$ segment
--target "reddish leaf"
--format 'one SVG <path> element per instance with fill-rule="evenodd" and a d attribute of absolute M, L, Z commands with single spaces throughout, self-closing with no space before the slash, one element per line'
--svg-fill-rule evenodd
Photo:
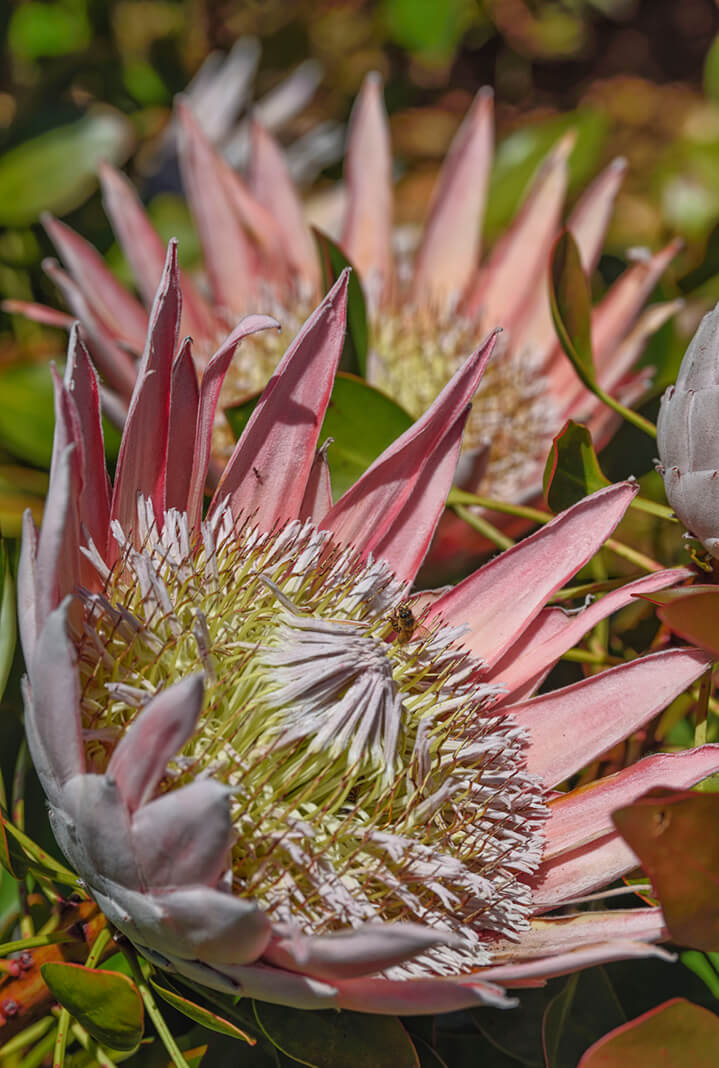
<path fill-rule="evenodd" d="M 715 656 L 719 658 L 719 586 L 696 585 L 692 587 L 669 590 L 650 595 L 648 599 L 659 606 L 658 615 L 673 631 L 692 643 L 699 645 Z"/>
<path fill-rule="evenodd" d="M 660 1065 L 664 1068 L 685 1068 L 692 1066 L 719 1064 L 719 1020 L 715 1014 L 678 997 L 666 1002 L 616 1029 L 592 1045 L 581 1058 L 578 1068 L 646 1068 Z"/>
<path fill-rule="evenodd" d="M 709 951 L 719 949 L 719 794 L 657 789 L 649 792 L 633 804 L 617 810 L 612 817 L 618 830 L 641 860 L 659 898 L 672 938 L 680 944 Z"/>

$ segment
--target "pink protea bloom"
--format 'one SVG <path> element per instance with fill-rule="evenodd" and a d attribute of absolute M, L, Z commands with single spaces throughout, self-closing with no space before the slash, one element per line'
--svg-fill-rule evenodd
<path fill-rule="evenodd" d="M 350 126 L 345 166 L 345 210 L 339 241 L 363 279 L 368 300 L 370 335 L 366 374 L 369 381 L 390 394 L 416 418 L 423 414 L 488 329 L 504 328 L 475 398 L 464 439 L 463 487 L 498 499 L 531 500 L 541 492 L 541 478 L 551 439 L 570 417 L 587 423 L 600 447 L 616 426 L 616 416 L 583 387 L 560 348 L 550 317 L 547 290 L 549 256 L 562 220 L 572 136 L 563 138 L 545 159 L 515 219 L 482 261 L 482 223 L 493 152 L 493 99 L 490 90 L 481 90 L 450 148 L 417 250 L 394 248 L 391 146 L 379 79 L 369 75 L 356 104 Z M 204 251 L 206 286 L 198 289 L 190 278 L 183 278 L 183 329 L 195 339 L 195 357 L 201 369 L 233 323 L 249 312 L 272 311 L 293 334 L 320 296 L 320 275 L 315 247 L 302 205 L 277 144 L 257 122 L 253 123 L 249 174 L 245 182 L 213 148 L 187 106 L 179 100 L 180 156 L 187 196 Z M 101 177 L 106 209 L 133 271 L 144 306 L 118 284 L 96 251 L 63 223 L 49 218 L 45 224 L 67 269 L 50 260 L 46 267 L 82 326 L 105 382 L 129 400 L 147 327 L 147 313 L 162 271 L 164 249 L 132 186 L 122 173 L 104 166 Z M 591 328 L 599 384 L 627 405 L 635 402 L 647 384 L 647 371 L 631 371 L 648 337 L 677 309 L 676 301 L 642 307 L 678 247 L 673 241 L 655 255 L 640 254 L 596 306 Z M 586 190 L 567 219 L 588 273 L 594 270 L 625 165 L 616 159 Z M 283 351 L 277 338 L 264 335 L 246 345 L 226 376 L 221 408 L 266 385 Z M 235 444 L 221 415 L 217 421 L 214 451 L 226 460 Z M 69 317 L 24 304 L 27 313 L 69 326 Z"/>
<path fill-rule="evenodd" d="M 554 662 L 590 627 L 632 598 L 682 579 L 682 569 L 652 573 L 573 615 L 545 606 L 548 598 L 588 561 L 615 527 L 637 490 L 631 481 L 612 486 L 582 501 L 451 589 L 411 599 L 410 587 L 436 527 L 457 461 L 470 403 L 494 343 L 493 336 L 464 363 L 425 414 L 334 504 L 318 435 L 345 337 L 347 271 L 302 328 L 269 383 L 221 478 L 205 517 L 202 508 L 215 407 L 236 343 L 277 323 L 263 315 L 245 318 L 211 359 L 198 385 L 188 340 L 178 345 L 181 302 L 175 248 L 170 247 L 128 413 L 113 487 L 105 471 L 96 375 L 77 330 L 72 330 L 65 382 L 56 377 L 56 433 L 47 506 L 39 536 L 28 514 L 19 573 L 21 631 L 27 666 L 26 732 L 60 846 L 109 919 L 153 962 L 208 987 L 305 1008 L 336 1006 L 382 1013 L 440 1012 L 479 1003 L 512 1004 L 503 990 L 602 961 L 661 952 L 650 944 L 667 935 L 657 907 L 543 915 L 607 886 L 638 863 L 611 827 L 610 812 L 655 784 L 686 786 L 719 769 L 719 746 L 650 757 L 587 788 L 555 795 L 554 787 L 648 721 L 709 666 L 707 655 L 677 647 L 637 659 L 554 692 L 532 696 Z"/>

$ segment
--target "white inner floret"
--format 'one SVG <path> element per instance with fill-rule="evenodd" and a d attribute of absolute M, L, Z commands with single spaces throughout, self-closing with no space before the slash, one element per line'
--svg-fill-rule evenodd
<path fill-rule="evenodd" d="M 160 533 L 148 501 L 141 501 L 133 541 L 115 524 L 121 558 L 110 574 L 95 552 L 88 552 L 104 579 L 103 592 L 83 592 L 87 621 L 80 647 L 83 717 L 89 770 L 104 771 L 115 743 L 152 695 L 193 672 L 205 671 L 205 705 L 195 735 L 169 767 L 160 789 L 170 790 L 208 773 L 232 787 L 233 893 L 256 899 L 276 923 L 291 923 L 308 933 L 330 932 L 369 921 L 412 920 L 458 934 L 464 948 L 433 950 L 391 974 L 457 974 L 487 961 L 494 937 L 511 938 L 526 927 L 531 908 L 531 877 L 540 862 L 546 809 L 540 784 L 525 771 L 523 731 L 503 712 L 494 710 L 498 688 L 483 682 L 482 667 L 461 645 L 462 628 L 416 622 L 410 633 L 396 633 L 392 613 L 408 594 L 386 564 L 337 545 L 327 532 L 296 520 L 268 534 L 222 510 L 194 545 L 183 513 L 167 513 Z"/>

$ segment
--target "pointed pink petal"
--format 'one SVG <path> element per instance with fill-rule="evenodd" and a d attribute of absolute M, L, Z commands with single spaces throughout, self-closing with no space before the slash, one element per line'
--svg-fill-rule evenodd
<path fill-rule="evenodd" d="M 278 523 L 298 517 L 314 457 L 317 440 L 329 399 L 345 336 L 348 273 L 346 269 L 317 309 L 307 321 L 285 354 L 265 389 L 225 470 L 211 505 L 212 513 L 227 501 L 234 517 L 252 514 L 261 529 L 268 530 Z"/>
<path fill-rule="evenodd" d="M 517 987 L 537 985 L 537 979 L 542 981 L 562 975 L 570 974 L 582 969 L 616 961 L 650 957 L 672 962 L 676 959 L 674 955 L 659 947 L 643 942 L 617 940 L 589 946 L 562 954 L 538 960 L 523 961 L 519 960 L 515 963 L 484 969 L 480 974 L 491 980 Z"/>
<path fill-rule="evenodd" d="M 658 908 L 628 908 L 530 920 L 530 930 L 520 932 L 516 941 L 501 943 L 492 947 L 492 955 L 498 966 L 502 967 L 501 962 L 526 961 L 573 951 L 584 946 L 619 940 L 655 942 L 668 937 L 662 910 Z"/>
<path fill-rule="evenodd" d="M 39 632 L 34 653 L 28 664 L 31 687 L 30 699 L 25 701 L 25 725 L 33 761 L 50 800 L 55 803 L 59 789 L 74 776 L 82 774 L 86 768 L 81 731 L 78 680 L 75 664 L 75 651 L 67 632 L 67 614 L 69 598 L 50 613 Z"/>
<path fill-rule="evenodd" d="M 42 265 L 45 272 L 57 286 L 74 315 L 81 322 L 83 333 L 88 338 L 95 362 L 109 386 L 123 397 L 130 397 L 136 381 L 136 365 L 131 356 L 119 345 L 103 321 L 97 317 L 81 290 L 53 259 L 44 259 Z"/>
<path fill-rule="evenodd" d="M 606 231 L 612 212 L 616 196 L 627 170 L 627 161 L 621 157 L 613 160 L 587 188 L 579 199 L 571 213 L 567 224 L 577 243 L 584 271 L 589 275 L 594 271 L 600 255 Z"/>
<path fill-rule="evenodd" d="M 212 291 L 214 303 L 234 317 L 248 312 L 259 281 L 255 276 L 256 257 L 249 243 L 239 219 L 227 195 L 223 163 L 219 161 L 212 147 L 204 136 L 191 111 L 181 99 L 176 99 L 176 108 L 180 124 L 179 150 L 183 181 L 204 252 L 206 270 Z"/>
<path fill-rule="evenodd" d="M 116 781 L 121 795 L 128 809 L 132 812 L 151 799 L 155 788 L 165 772 L 168 760 L 176 754 L 190 737 L 202 710 L 204 691 L 204 677 L 202 673 L 196 673 L 160 692 L 146 705 L 121 739 L 113 753 L 106 774 Z"/>
<path fill-rule="evenodd" d="M 387 298 L 393 279 L 392 234 L 392 159 L 389 132 L 382 96 L 381 80 L 378 74 L 370 72 L 365 79 L 351 116 L 345 162 L 345 180 L 348 194 L 347 211 L 341 242 L 342 248 L 356 268 L 367 290 L 373 310 Z"/>
<path fill-rule="evenodd" d="M 505 1008 L 512 1008 L 518 1003 L 501 988 L 489 982 L 480 973 L 468 977 L 398 980 L 370 977 L 339 981 L 335 984 L 338 992 L 336 1003 L 339 1007 L 360 1012 L 394 1015 L 423 1015 L 450 1012 L 482 1005 Z"/>
<path fill-rule="evenodd" d="M 324 935 L 304 935 L 298 931 L 273 939 L 263 954 L 263 959 L 279 967 L 301 972 L 331 982 L 340 979 L 348 979 L 377 972 L 412 958 L 435 946 L 453 942 L 452 936 L 439 929 L 414 923 L 399 922 L 395 923 L 366 923 L 355 929 L 342 930 Z"/>
<path fill-rule="evenodd" d="M 694 649 L 676 648 L 645 656 L 609 669 L 565 688 L 506 707 L 518 723 L 529 730 L 530 742 L 527 752 L 527 766 L 530 773 L 540 776 L 547 787 L 559 783 L 641 727 L 673 700 L 709 667 L 711 660 L 706 654 Z"/>
<path fill-rule="evenodd" d="M 684 302 L 680 300 L 650 305 L 639 317 L 633 327 L 613 352 L 607 354 L 608 358 L 597 369 L 597 377 L 602 388 L 611 392 L 619 391 L 623 379 L 632 371 L 639 356 L 643 351 L 649 338 L 666 322 L 684 306 Z"/>
<path fill-rule="evenodd" d="M 543 163 L 517 216 L 504 236 L 498 241 L 481 273 L 473 293 L 469 294 L 466 311 L 471 315 L 481 314 L 482 322 L 488 326 L 500 325 L 512 329 L 517 317 L 524 311 L 528 296 L 534 293 L 539 280 L 546 269 L 551 247 L 558 227 L 567 184 L 567 160 L 575 140 L 571 133 L 562 138 Z"/>
<path fill-rule="evenodd" d="M 455 462 L 460 420 L 475 391 L 494 346 L 496 335 L 492 334 L 473 354 L 447 384 L 427 412 L 379 456 L 361 477 L 336 503 L 323 519 L 322 528 L 332 530 L 339 542 L 353 546 L 363 553 L 390 553 L 393 565 L 412 576 L 431 537 L 451 483 L 450 466 Z M 423 504 L 415 537 L 408 526 L 417 488 L 422 485 Z M 412 539 L 410 557 L 406 563 L 401 558 L 400 535 Z M 435 452 L 444 440 L 447 449 L 442 449 L 437 478 L 442 485 L 432 478 Z"/>
<path fill-rule="evenodd" d="M 47 213 L 43 218 L 44 227 L 57 249 L 63 262 L 77 284 L 112 334 L 137 352 L 142 351 L 147 327 L 147 316 L 144 309 L 117 280 L 108 269 L 103 258 L 91 244 L 77 234 L 72 229 Z"/>
<path fill-rule="evenodd" d="M 536 689 L 544 677 L 560 656 L 573 647 L 596 623 L 628 604 L 638 595 L 671 586 L 689 578 L 692 573 L 689 569 L 677 568 L 653 573 L 608 593 L 579 612 L 566 613 L 560 608 L 543 609 L 508 651 L 493 667 L 486 680 L 501 683 L 508 691 L 508 696 L 515 700 Z"/>
<path fill-rule="evenodd" d="M 316 451 L 310 471 L 299 515 L 300 520 L 309 519 L 316 524 L 320 523 L 333 504 L 330 471 L 327 459 L 327 450 L 334 440 L 330 438 Z"/>
<path fill-rule="evenodd" d="M 196 884 L 215 885 L 228 867 L 230 850 L 234 836 L 230 817 L 229 790 L 213 779 L 195 780 L 185 787 L 169 792 L 138 808 L 133 817 L 131 831 L 134 855 L 145 886 L 151 889 L 166 889 Z"/>
<path fill-rule="evenodd" d="M 179 330 L 181 303 L 177 262 L 177 242 L 173 239 L 169 244 L 164 272 L 152 309 L 145 350 L 139 369 L 118 456 L 111 512 L 112 519 L 117 519 L 128 534 L 136 526 L 138 493 L 152 501 L 155 516 L 160 520 L 164 513 L 171 370 Z"/>
<path fill-rule="evenodd" d="M 37 637 L 36 604 L 36 561 L 38 545 L 38 531 L 30 510 L 26 509 L 23 514 L 21 548 L 18 566 L 17 579 L 19 629 L 25 662 L 30 663 Z"/>
<path fill-rule="evenodd" d="M 609 290 L 598 306 L 594 309 L 592 317 L 592 339 L 595 363 L 601 375 L 611 374 L 614 355 L 667 266 L 682 246 L 681 239 L 675 239 L 654 255 L 627 268 Z"/>
<path fill-rule="evenodd" d="M 105 546 L 109 524 L 110 504 L 110 483 L 106 468 L 98 380 L 88 353 L 79 336 L 76 324 L 71 331 L 68 350 L 68 359 L 65 372 L 65 386 L 74 401 L 82 440 L 82 491 L 79 501 L 79 519 L 98 548 Z"/>
<path fill-rule="evenodd" d="M 460 453 L 465 425 L 471 409 L 469 404 L 449 427 L 431 454 L 417 472 L 413 482 L 413 493 L 402 509 L 386 524 L 378 524 L 375 536 L 364 543 L 364 550 L 388 562 L 398 578 L 413 581 L 426 555 L 445 507 L 447 496 L 451 487 Z"/>
<path fill-rule="evenodd" d="M 151 306 L 161 279 L 165 260 L 165 246 L 150 221 L 133 185 L 123 173 L 103 163 L 99 169 L 105 209 L 131 267 L 141 295 L 147 306 Z M 184 274 L 181 281 L 183 304 L 183 328 L 198 341 L 214 338 L 215 332 L 214 317 L 206 302 L 188 277 Z"/>
<path fill-rule="evenodd" d="M 469 623 L 472 629 L 462 642 L 491 669 L 537 615 L 548 599 L 595 554 L 617 525 L 638 490 L 637 483 L 625 482 L 598 491 L 559 515 L 525 540 L 500 554 L 437 601 L 428 617 L 441 616 L 451 624 Z"/>
<path fill-rule="evenodd" d="M 616 832 L 541 864 L 536 876 L 538 885 L 533 894 L 533 901 L 537 911 L 550 910 L 611 885 L 615 881 L 641 865 L 637 857 L 621 837 Z"/>
<path fill-rule="evenodd" d="M 614 828 L 611 818 L 612 811 L 631 803 L 648 790 L 659 786 L 677 789 L 688 789 L 708 776 L 719 772 L 719 745 L 705 745 L 695 749 L 674 754 L 657 754 L 644 758 L 634 765 L 550 802 L 550 820 L 545 826 L 546 844 L 543 856 L 547 860 L 612 832 Z"/>
<path fill-rule="evenodd" d="M 74 321 L 74 317 L 67 314 L 41 304 L 19 300 L 3 300 L 0 304 L 0 308 L 8 314 L 19 314 L 30 320 L 41 324 L 68 330 Z"/>
<path fill-rule="evenodd" d="M 55 609 L 65 596 L 73 592 L 79 578 L 80 562 L 80 535 L 77 511 L 77 503 L 82 484 L 79 445 L 74 441 L 53 459 L 53 469 L 40 532 L 35 566 L 36 582 L 36 622 L 38 627 L 42 627 L 49 613 Z"/>
<path fill-rule="evenodd" d="M 454 305 L 466 289 L 477 267 L 480 253 L 481 231 L 493 153 L 493 92 L 485 87 L 478 92 L 472 107 L 454 138 L 434 193 L 431 211 L 417 256 L 412 291 L 414 301 L 419 304 L 427 302 L 434 306 Z"/>
<path fill-rule="evenodd" d="M 141 880 L 134 857 L 130 833 L 130 818 L 114 780 L 109 776 L 93 774 L 81 774 L 75 776 L 66 784 L 59 809 L 74 826 L 74 840 L 70 860 L 78 866 L 78 873 L 92 885 L 95 881 L 101 886 L 114 883 L 137 890 L 142 888 Z"/>
<path fill-rule="evenodd" d="M 280 324 L 270 316 L 252 315 L 244 318 L 210 360 L 203 375 L 200 387 L 192 461 L 186 507 L 191 529 L 197 529 L 201 519 L 204 488 L 210 460 L 213 429 L 217 405 L 223 381 L 237 347 L 243 338 L 264 329 L 280 328 Z"/>
<path fill-rule="evenodd" d="M 313 292 L 320 287 L 320 275 L 318 259 L 313 240 L 304 217 L 303 207 L 279 147 L 262 125 L 254 121 L 251 125 L 252 147 L 251 151 L 250 186 L 257 200 L 268 209 L 277 221 L 285 243 L 285 254 L 294 272 L 311 285 Z"/>
<path fill-rule="evenodd" d="M 199 388 L 191 348 L 191 338 L 185 338 L 181 345 L 173 363 L 171 373 L 166 475 L 165 480 L 165 509 L 174 508 L 184 512 L 187 507 L 188 493 L 191 479 L 199 399 Z"/>

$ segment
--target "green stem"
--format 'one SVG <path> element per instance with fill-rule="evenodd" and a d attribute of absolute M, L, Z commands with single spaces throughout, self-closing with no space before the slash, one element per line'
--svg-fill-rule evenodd
<path fill-rule="evenodd" d="M 501 550 L 509 549 L 515 542 L 483 517 L 474 514 L 466 507 L 462 505 L 455 505 L 454 508 L 455 513 L 474 530 L 488 539 Z"/>
<path fill-rule="evenodd" d="M 640 568 L 644 571 L 651 573 L 659 571 L 663 569 L 663 565 L 649 557 L 612 538 L 605 540 L 604 546 L 617 555 Z"/>
<path fill-rule="evenodd" d="M 0 945 L 0 957 L 4 957 L 11 953 L 29 949 L 48 946 L 61 943 L 78 942 L 78 936 L 65 932 L 54 935 L 55 934 L 38 935 L 9 942 Z"/>
<path fill-rule="evenodd" d="M 104 927 L 99 933 L 89 954 L 86 961 L 86 967 L 93 969 L 101 957 L 112 936 L 108 927 Z"/>
<path fill-rule="evenodd" d="M 56 1036 L 53 1053 L 52 1068 L 63 1068 L 65 1060 L 65 1056 L 68 1033 L 70 1026 L 70 1014 L 67 1009 L 62 1008 L 59 1015 Z"/>
<path fill-rule="evenodd" d="M 88 1033 L 76 1020 L 72 1025 L 73 1036 L 88 1054 L 92 1057 L 94 1062 L 102 1068 L 115 1068 L 116 1062 L 111 1059 L 105 1051 Z"/>
<path fill-rule="evenodd" d="M 145 979 L 136 954 L 129 946 L 124 946 L 123 952 L 130 966 L 135 983 L 139 991 L 146 1009 L 168 1054 L 177 1068 L 190 1068 L 182 1053 L 176 1043 L 156 1003 L 151 990 Z"/>
<path fill-rule="evenodd" d="M 657 431 L 656 427 L 652 422 L 631 409 L 626 407 L 608 394 L 598 386 L 594 385 L 593 391 L 600 400 L 627 421 L 631 423 L 654 439 L 657 439 Z"/>
<path fill-rule="evenodd" d="M 46 1034 L 54 1025 L 54 1018 L 48 1015 L 25 1029 L 11 1039 L 0 1048 L 0 1065 L 8 1062 L 11 1055 L 16 1054 L 36 1042 Z"/>

